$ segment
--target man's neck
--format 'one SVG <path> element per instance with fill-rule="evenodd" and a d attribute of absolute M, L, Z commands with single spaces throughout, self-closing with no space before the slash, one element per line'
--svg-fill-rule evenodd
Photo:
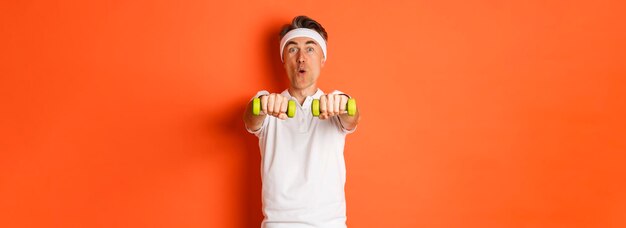
<path fill-rule="evenodd" d="M 288 90 L 290 95 L 298 101 L 298 103 L 302 105 L 304 101 L 307 96 L 311 96 L 315 94 L 317 92 L 318 88 L 315 86 L 311 86 L 311 87 L 303 89 L 296 89 L 292 87 L 291 86 Z"/>

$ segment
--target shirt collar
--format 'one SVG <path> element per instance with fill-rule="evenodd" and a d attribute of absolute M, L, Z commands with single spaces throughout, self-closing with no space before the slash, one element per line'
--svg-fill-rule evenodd
<path fill-rule="evenodd" d="M 318 88 L 316 92 L 317 93 L 314 93 L 311 97 L 314 99 L 319 99 L 323 94 L 324 96 L 324 94 L 322 90 Z M 289 98 L 293 98 L 292 97 L 289 93 L 288 89 L 284 90 L 281 94 L 281 95 L 285 96 Z"/>

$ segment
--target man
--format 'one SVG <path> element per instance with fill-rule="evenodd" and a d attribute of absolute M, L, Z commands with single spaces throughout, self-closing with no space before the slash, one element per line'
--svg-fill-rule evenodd
<path fill-rule="evenodd" d="M 244 120 L 247 130 L 258 137 L 261 154 L 261 170 L 263 185 L 262 189 L 264 218 L 262 228 L 296 228 L 303 227 L 342 228 L 346 227 L 346 208 L 344 188 L 345 182 L 345 165 L 343 153 L 345 136 L 356 129 L 359 118 L 358 109 L 353 117 L 346 113 L 346 106 L 349 96 L 338 91 L 325 95 L 316 84 L 327 58 L 327 34 L 324 28 L 316 21 L 305 16 L 298 16 L 293 19 L 292 24 L 286 25 L 280 33 L 281 37 L 280 51 L 285 70 L 290 82 L 289 88 L 279 94 L 261 91 L 253 98 L 260 97 L 262 114 L 253 116 L 250 103 L 244 114 Z M 320 118 L 313 117 L 311 111 L 312 99 L 320 99 Z M 296 100 L 296 116 L 289 119 L 286 113 L 289 100 Z"/>

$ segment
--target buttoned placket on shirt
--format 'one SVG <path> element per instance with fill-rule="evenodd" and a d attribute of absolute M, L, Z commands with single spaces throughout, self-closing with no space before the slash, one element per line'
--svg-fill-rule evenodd
<path fill-rule="evenodd" d="M 308 111 L 310 107 L 312 97 L 308 96 L 307 96 L 302 106 L 299 105 L 301 104 L 297 104 L 298 108 L 300 112 L 300 115 L 296 115 L 298 116 L 299 128 L 298 128 L 300 133 L 305 133 L 307 130 L 309 126 L 310 121 L 307 121 L 308 118 L 307 118 L 310 114 Z"/>

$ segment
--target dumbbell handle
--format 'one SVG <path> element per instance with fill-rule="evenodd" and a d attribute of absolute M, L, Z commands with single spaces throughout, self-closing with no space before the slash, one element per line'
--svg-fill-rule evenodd
<path fill-rule="evenodd" d="M 354 116 L 356 112 L 356 102 L 354 98 L 350 98 L 347 103 L 346 108 L 348 116 Z M 315 98 L 312 102 L 311 107 L 312 114 L 316 117 L 320 115 L 320 100 Z M 260 115 L 261 105 L 260 98 L 254 98 L 252 104 L 252 111 L 253 115 Z M 296 111 L 296 105 L 294 100 L 289 100 L 288 103 L 287 116 L 290 118 L 294 118 Z"/>

